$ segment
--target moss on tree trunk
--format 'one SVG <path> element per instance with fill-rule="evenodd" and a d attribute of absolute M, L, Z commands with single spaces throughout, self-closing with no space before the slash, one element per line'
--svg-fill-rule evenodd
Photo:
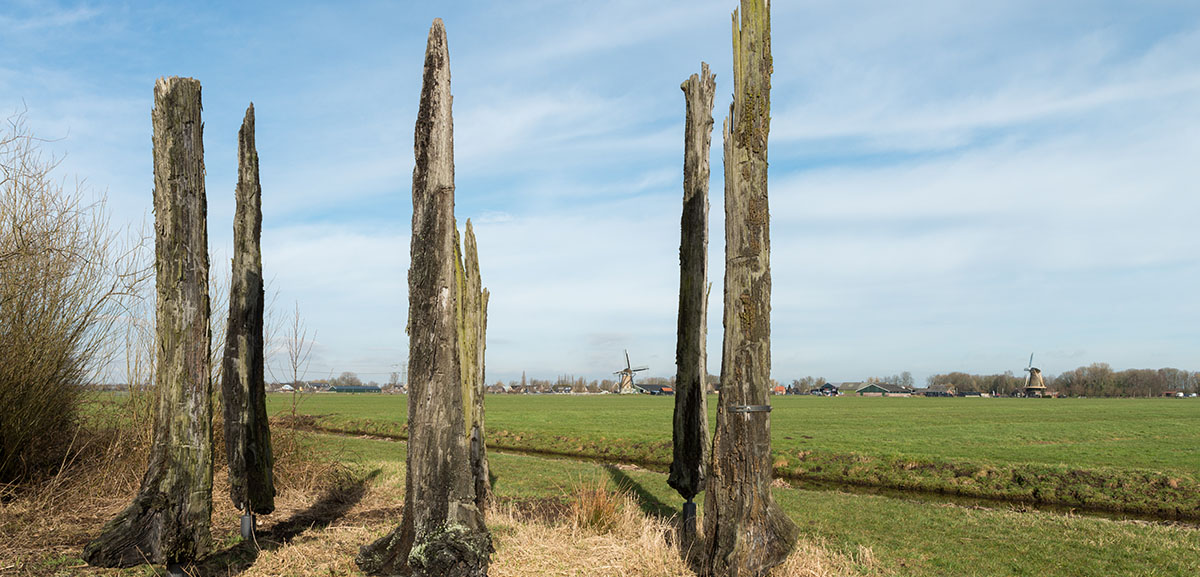
<path fill-rule="evenodd" d="M 103 528 L 100 536 L 86 546 L 82 557 L 92 566 L 124 567 L 147 563 L 181 563 L 197 559 L 209 550 L 212 495 L 212 453 L 209 308 L 208 281 L 209 269 L 206 221 L 200 83 L 192 78 L 161 78 L 155 84 L 155 106 L 153 110 L 154 196 L 157 298 L 157 334 L 158 352 L 155 376 L 157 399 L 153 440 L 148 469 L 133 503 Z"/>
<path fill-rule="evenodd" d="M 471 221 L 467 219 L 461 264 L 456 267 L 459 293 L 459 322 L 460 372 L 463 384 L 463 394 L 466 426 L 465 430 L 468 440 L 469 457 L 475 488 L 476 505 L 483 511 L 490 500 L 489 468 L 487 460 L 484 416 L 486 331 L 488 291 L 482 289 L 478 262 L 477 245 Z M 456 259 L 459 254 L 456 246 Z"/>

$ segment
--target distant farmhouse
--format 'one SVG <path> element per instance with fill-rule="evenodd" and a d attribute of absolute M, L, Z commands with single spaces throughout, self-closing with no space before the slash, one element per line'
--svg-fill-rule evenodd
<path fill-rule="evenodd" d="M 919 392 L 919 393 L 926 397 L 952 397 L 956 396 L 956 389 L 954 385 L 932 385 Z"/>
<path fill-rule="evenodd" d="M 330 387 L 329 391 L 335 393 L 382 393 L 382 389 L 378 386 L 374 385 L 338 385 Z"/>
<path fill-rule="evenodd" d="M 656 395 L 675 395 L 673 388 L 669 385 L 660 385 L 638 384 L 634 384 L 634 389 L 643 394 Z"/>
<path fill-rule="evenodd" d="M 838 386 L 832 383 L 826 383 L 818 387 L 808 390 L 809 395 L 832 396 L 836 396 L 840 394 Z"/>
<path fill-rule="evenodd" d="M 912 397 L 913 389 L 899 385 L 888 384 L 884 383 L 872 383 L 861 386 L 854 391 L 860 396 L 871 397 Z"/>
<path fill-rule="evenodd" d="M 862 388 L 865 384 L 864 382 L 842 382 L 840 383 L 835 383 L 839 395 L 851 395 L 857 393 L 858 389 Z"/>

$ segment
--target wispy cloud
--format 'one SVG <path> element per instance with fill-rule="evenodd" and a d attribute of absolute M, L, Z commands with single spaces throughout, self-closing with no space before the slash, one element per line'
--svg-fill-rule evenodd
<path fill-rule="evenodd" d="M 90 6 L 60 7 L 48 2 L 12 2 L 8 7 L 17 9 L 7 14 L 0 14 L 0 26 L 9 34 L 15 34 L 37 32 L 70 27 L 91 21 L 100 14 L 100 10 Z"/>

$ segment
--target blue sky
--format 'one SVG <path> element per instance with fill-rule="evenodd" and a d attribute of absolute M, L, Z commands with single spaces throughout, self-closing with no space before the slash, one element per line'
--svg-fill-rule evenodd
<path fill-rule="evenodd" d="M 492 291 L 488 340 L 488 380 L 573 374 L 598 379 L 621 367 L 624 349 L 652 375 L 673 375 L 684 106 L 679 84 L 706 60 L 717 74 L 716 125 L 730 102 L 730 17 L 735 1 L 512 2 L 263 2 L 259 3 L 3 1 L 0 9 L 0 112 L 25 110 L 29 125 L 65 158 L 62 174 L 106 192 L 118 225 L 151 218 L 151 114 L 154 79 L 190 75 L 203 83 L 209 225 L 213 270 L 228 268 L 236 168 L 236 134 L 247 103 L 255 102 L 264 201 L 264 267 L 283 312 L 296 300 L 317 337 L 309 379 L 350 371 L 381 382 L 404 361 L 413 132 L 426 36 L 433 17 L 443 17 L 448 31 L 454 100 L 458 219 L 476 224 L 484 284 Z M 1013 1 L 989 3 L 916 0 L 910 2 L 800 1 L 774 3 L 770 190 L 773 254 L 773 375 L 784 382 L 809 374 L 839 381 L 901 373 L 1020 371 L 1031 351 L 1048 374 L 1095 362 L 1131 367 L 1200 369 L 1199 241 L 1195 231 L 1200 208 L 1200 6 L 1193 2 Z M 723 240 L 720 135 L 713 140 L 709 371 L 719 372 Z"/>

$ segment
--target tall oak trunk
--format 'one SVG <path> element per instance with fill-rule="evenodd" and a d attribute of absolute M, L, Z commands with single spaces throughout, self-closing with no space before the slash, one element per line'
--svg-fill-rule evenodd
<path fill-rule="evenodd" d="M 676 362 L 677 366 L 675 404 L 673 423 L 673 457 L 668 482 L 688 503 L 685 507 L 684 537 L 689 544 L 695 535 L 693 498 L 704 489 L 709 446 L 705 379 L 707 374 L 706 359 L 708 212 L 708 188 L 710 173 L 709 154 L 713 124 L 712 111 L 715 88 L 715 77 L 703 62 L 701 74 L 692 76 L 681 85 L 686 102 L 683 210 L 681 220 L 680 278 Z"/>
<path fill-rule="evenodd" d="M 774 501 L 770 491 L 773 470 L 770 455 L 770 294 L 768 183 L 767 147 L 770 117 L 770 83 L 771 69 L 769 0 L 741 0 L 741 11 L 733 13 L 734 99 L 723 127 L 724 146 L 726 231 L 726 265 L 724 281 L 724 336 L 719 403 L 712 461 L 706 496 L 704 522 L 707 543 L 703 570 L 710 575 L 731 576 L 762 575 L 785 559 L 795 545 L 798 529 Z"/>
<path fill-rule="evenodd" d="M 482 514 L 475 502 L 475 485 L 470 465 L 466 431 L 468 426 L 460 364 L 458 317 L 459 284 L 456 278 L 456 234 L 454 214 L 454 165 L 449 62 L 445 30 L 441 19 L 434 19 L 428 40 L 420 105 L 415 130 L 411 259 L 409 275 L 409 344 L 408 447 L 405 504 L 400 527 L 361 549 L 356 562 L 367 573 L 463 576 L 486 575 L 492 546 Z"/>
<path fill-rule="evenodd" d="M 274 510 L 273 460 L 265 395 L 264 360 L 264 289 L 261 252 L 261 193 L 258 158 L 255 145 L 254 107 L 252 103 L 247 109 L 239 135 L 239 178 L 235 193 L 234 248 L 229 303 L 229 312 L 222 372 L 222 389 L 224 404 L 226 450 L 230 473 L 230 496 L 235 506 L 246 513 L 269 514 Z"/>
<path fill-rule="evenodd" d="M 206 222 L 200 82 L 191 78 L 160 78 L 155 84 L 155 106 L 153 110 L 154 196 L 157 298 L 157 362 L 155 376 L 157 396 L 153 441 L 147 471 L 133 503 L 103 528 L 100 536 L 85 547 L 83 558 L 91 565 L 121 568 L 146 563 L 181 563 L 194 560 L 209 551 L 212 498 L 212 454 L 209 305 L 208 284 L 209 269 Z"/>

